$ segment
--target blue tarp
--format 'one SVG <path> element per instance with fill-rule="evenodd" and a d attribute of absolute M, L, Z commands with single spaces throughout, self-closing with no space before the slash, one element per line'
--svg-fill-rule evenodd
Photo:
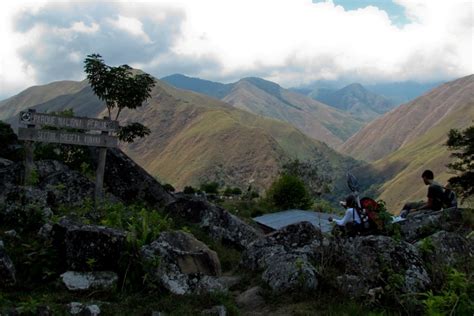
<path fill-rule="evenodd" d="M 322 213 L 313 211 L 295 210 L 287 210 L 280 212 L 267 214 L 253 218 L 254 221 L 264 226 L 277 230 L 288 225 L 304 221 L 308 221 L 323 232 L 330 232 L 332 229 L 332 224 L 328 220 L 329 217 L 338 218 L 342 216 L 335 214 Z"/>

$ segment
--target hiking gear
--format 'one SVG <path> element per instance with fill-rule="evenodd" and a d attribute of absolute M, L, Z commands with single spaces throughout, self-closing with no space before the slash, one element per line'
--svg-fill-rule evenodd
<path fill-rule="evenodd" d="M 445 188 L 444 192 L 444 196 L 443 207 L 446 208 L 457 208 L 458 204 L 457 202 L 457 198 L 455 192 L 448 188 Z"/>

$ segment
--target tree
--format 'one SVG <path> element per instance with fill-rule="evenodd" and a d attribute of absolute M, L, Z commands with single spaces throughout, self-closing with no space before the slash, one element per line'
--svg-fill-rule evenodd
<path fill-rule="evenodd" d="M 196 193 L 196 189 L 191 186 L 185 186 L 183 192 L 185 194 L 194 194 Z"/>
<path fill-rule="evenodd" d="M 202 183 L 200 186 L 200 190 L 209 194 L 218 194 L 219 184 L 216 182 L 211 182 L 207 183 Z"/>
<path fill-rule="evenodd" d="M 87 56 L 84 62 L 84 69 L 87 75 L 87 78 L 94 92 L 99 99 L 105 102 L 108 112 L 109 119 L 112 119 L 112 112 L 116 111 L 114 120 L 118 120 L 123 108 L 135 109 L 143 104 L 147 99 L 151 97 L 151 90 L 155 84 L 154 80 L 150 75 L 145 73 L 135 74 L 132 73 L 132 68 L 127 65 L 115 67 L 106 65 L 100 54 L 92 54 Z M 145 126 L 139 123 L 132 123 L 120 128 L 118 135 L 119 139 L 126 142 L 133 142 L 136 138 L 140 138 L 150 134 L 150 130 Z"/>
<path fill-rule="evenodd" d="M 474 195 L 474 125 L 462 131 L 455 129 L 451 129 L 448 134 L 448 140 L 446 144 L 451 151 L 455 151 L 450 155 L 458 159 L 448 165 L 449 168 L 459 174 L 447 180 L 463 199 L 467 198 Z"/>
<path fill-rule="evenodd" d="M 283 165 L 282 169 L 283 173 L 297 177 L 302 180 L 313 196 L 319 196 L 322 194 L 331 192 L 331 184 L 333 180 L 331 176 L 332 170 L 329 163 L 325 161 L 319 160 L 321 161 L 300 161 L 299 159 L 295 159 Z M 324 171 L 318 166 L 324 166 Z"/>
<path fill-rule="evenodd" d="M 301 209 L 309 209 L 312 205 L 312 200 L 308 191 L 303 181 L 299 178 L 293 175 L 283 174 L 274 182 L 273 182 L 267 193 L 267 200 L 277 208 L 286 209 L 290 209 L 294 208 Z"/>

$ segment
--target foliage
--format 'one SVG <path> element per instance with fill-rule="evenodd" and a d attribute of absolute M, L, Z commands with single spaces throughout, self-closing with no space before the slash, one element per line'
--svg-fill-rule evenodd
<path fill-rule="evenodd" d="M 163 188 L 168 192 L 175 192 L 175 189 L 171 184 L 167 183 L 163 185 Z"/>
<path fill-rule="evenodd" d="M 474 125 L 462 131 L 455 129 L 450 129 L 448 136 L 448 140 L 446 144 L 450 150 L 455 151 L 450 155 L 458 160 L 449 164 L 448 167 L 459 174 L 456 176 L 449 179 L 449 182 L 462 198 L 467 198 L 474 195 Z"/>
<path fill-rule="evenodd" d="M 242 195 L 242 191 L 241 189 L 237 187 L 231 188 L 232 187 L 228 187 L 224 190 L 223 194 L 224 196 L 241 195 Z"/>
<path fill-rule="evenodd" d="M 196 193 L 196 189 L 194 187 L 190 186 L 185 186 L 183 192 L 185 194 L 192 194 Z"/>
<path fill-rule="evenodd" d="M 200 190 L 209 194 L 218 194 L 219 186 L 220 185 L 216 182 L 205 182 L 200 185 Z"/>
<path fill-rule="evenodd" d="M 128 143 L 132 143 L 137 138 L 142 138 L 150 134 L 151 132 L 149 128 L 145 126 L 140 123 L 134 122 L 120 128 L 117 135 L 119 139 L 120 140 Z"/>
<path fill-rule="evenodd" d="M 273 182 L 268 191 L 266 197 L 270 203 L 272 203 L 274 207 L 284 209 L 298 208 L 299 209 L 309 209 L 312 205 L 312 200 L 306 187 L 303 181 L 294 175 L 283 174 L 274 182 Z"/>
<path fill-rule="evenodd" d="M 291 175 L 299 178 L 303 181 L 305 185 L 309 190 L 312 195 L 319 196 L 322 194 L 329 193 L 331 190 L 331 183 L 334 181 L 330 175 L 330 170 L 321 170 L 319 166 L 322 165 L 320 161 L 300 161 L 299 159 L 295 159 L 283 165 L 282 169 L 284 174 Z M 330 166 L 326 162 L 325 167 Z"/>
<path fill-rule="evenodd" d="M 28 174 L 25 180 L 25 185 L 30 186 L 34 186 L 38 184 L 39 182 L 39 174 L 36 168 L 32 168 L 31 172 Z"/>
<path fill-rule="evenodd" d="M 110 119 L 112 119 L 112 111 L 116 108 L 116 114 L 114 119 L 117 121 L 123 109 L 135 109 L 143 104 L 146 100 L 150 98 L 152 89 L 155 84 L 154 79 L 147 73 L 133 74 L 131 70 L 132 68 L 127 65 L 123 65 L 115 67 L 106 65 L 100 54 L 92 54 L 87 56 L 84 62 L 84 69 L 87 75 L 87 78 L 94 92 L 100 100 L 104 101 L 106 105 Z M 121 140 L 128 142 L 132 142 L 137 138 L 143 137 L 150 134 L 150 130 L 146 127 L 139 123 L 131 123 L 120 128 L 118 135 Z"/>
<path fill-rule="evenodd" d="M 17 137 L 10 125 L 0 120 L 0 144 L 3 144 L 0 147 L 0 157 L 14 161 L 21 160 L 21 156 L 22 156 L 20 151 L 17 147 L 18 141 Z"/>
<path fill-rule="evenodd" d="M 427 315 L 472 315 L 474 312 L 474 284 L 471 279 L 466 276 L 467 275 L 454 269 L 451 269 L 447 277 L 447 281 L 445 285 L 437 295 L 431 291 L 428 292 L 424 301 L 426 308 Z"/>
<path fill-rule="evenodd" d="M 317 199 L 313 205 L 313 209 L 318 212 L 325 213 L 336 213 L 338 210 L 329 202 L 325 200 L 321 199 Z"/>

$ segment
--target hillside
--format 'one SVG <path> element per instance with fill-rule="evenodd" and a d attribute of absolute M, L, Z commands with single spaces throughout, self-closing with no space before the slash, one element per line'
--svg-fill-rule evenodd
<path fill-rule="evenodd" d="M 12 97 L 5 100 L 0 101 L 0 121 L 17 115 L 21 111 L 30 107 L 64 96 L 75 94 L 88 86 L 85 81 L 81 82 L 73 81 L 57 81 L 59 82 L 54 82 L 44 85 L 31 87 Z"/>
<path fill-rule="evenodd" d="M 351 114 L 355 117 L 359 118 L 365 121 L 370 121 L 393 108 L 393 104 L 385 98 L 368 90 L 358 83 L 354 83 L 336 91 L 332 91 L 327 89 L 319 89 L 316 94 L 312 95 L 313 98 L 323 103 L 345 111 Z"/>
<path fill-rule="evenodd" d="M 418 98 L 395 109 L 370 123 L 344 143 L 340 148 L 342 152 L 359 159 L 363 159 L 369 161 L 374 161 L 382 158 L 413 141 L 419 137 L 427 134 L 453 112 L 457 111 L 474 100 L 474 75 L 470 75 L 444 84 L 434 89 L 428 93 Z"/>
<path fill-rule="evenodd" d="M 187 89 L 221 99 L 237 108 L 259 115 L 283 121 L 291 124 L 312 138 L 325 142 L 333 147 L 339 145 L 362 127 L 363 123 L 349 114 L 321 103 L 301 94 L 282 88 L 278 84 L 259 78 L 245 78 L 235 83 L 225 85 L 194 78 L 182 76 L 168 77 L 163 79 L 181 89 Z"/>
<path fill-rule="evenodd" d="M 152 132 L 148 137 L 134 144 L 121 146 L 129 155 L 149 172 L 164 182 L 168 182 L 179 188 L 188 185 L 197 185 L 203 181 L 216 180 L 231 185 L 246 188 L 249 180 L 254 179 L 254 185 L 262 190 L 268 187 L 277 175 L 282 164 L 292 158 L 321 160 L 323 164 L 322 169 L 338 177 L 338 187 L 342 187 L 344 174 L 347 170 L 359 165 L 355 160 L 340 155 L 325 144 L 308 137 L 291 125 L 275 120 L 258 116 L 238 109 L 216 99 L 172 87 L 161 81 L 157 81 L 150 100 L 142 107 L 136 111 L 123 111 L 121 118 L 122 123 L 128 120 L 141 122 L 148 126 Z M 66 108 L 81 109 L 81 116 L 89 111 L 88 116 L 103 116 L 104 106 L 91 92 L 87 87 L 75 93 L 61 96 L 35 106 L 39 110 L 58 110 Z"/>
<path fill-rule="evenodd" d="M 386 180 L 380 190 L 379 198 L 385 200 L 391 211 L 398 212 L 406 201 L 414 201 L 426 199 L 427 188 L 421 180 L 421 173 L 426 169 L 432 169 L 435 175 L 435 180 L 444 185 L 453 175 L 446 166 L 452 160 L 450 153 L 445 145 L 448 131 L 452 128 L 464 128 L 473 124 L 474 112 L 474 100 L 473 98 L 448 114 L 438 123 L 425 134 L 418 137 L 408 143 L 396 151 L 374 163 L 374 167 L 381 172 Z"/>

